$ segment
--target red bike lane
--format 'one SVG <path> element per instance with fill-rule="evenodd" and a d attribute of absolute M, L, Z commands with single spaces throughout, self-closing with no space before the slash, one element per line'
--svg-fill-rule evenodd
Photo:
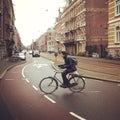
<path fill-rule="evenodd" d="M 78 120 L 78 118 L 76 118 L 70 114 L 69 115 L 69 111 L 64 110 L 64 109 L 56 104 L 52 103 L 49 101 L 42 95 L 37 91 L 34 90 L 30 84 L 26 82 L 22 76 L 22 68 L 24 67 L 24 63 L 23 65 L 19 65 L 9 70 L 2 80 L 1 81 L 0 87 L 2 96 L 5 103 L 11 115 L 13 116 L 14 120 Z"/>

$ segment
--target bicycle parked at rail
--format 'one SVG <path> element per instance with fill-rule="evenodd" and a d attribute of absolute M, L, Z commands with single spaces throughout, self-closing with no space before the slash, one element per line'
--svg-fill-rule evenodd
<path fill-rule="evenodd" d="M 62 84 L 62 83 L 58 77 L 57 78 L 57 74 L 61 74 L 61 72 L 57 71 L 53 71 L 55 72 L 54 76 L 49 76 L 44 78 L 40 81 L 39 86 L 40 90 L 46 94 L 50 94 L 54 92 L 58 89 L 59 83 Z M 73 72 L 68 74 L 68 78 L 69 82 L 71 85 L 72 86 L 68 87 L 72 92 L 79 92 L 83 90 L 85 86 L 85 78 L 77 73 L 77 71 Z"/>

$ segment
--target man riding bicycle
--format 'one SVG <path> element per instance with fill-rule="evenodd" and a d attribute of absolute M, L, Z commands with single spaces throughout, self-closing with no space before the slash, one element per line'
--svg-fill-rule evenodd
<path fill-rule="evenodd" d="M 61 87 L 66 88 L 68 87 L 74 86 L 70 84 L 67 78 L 67 74 L 71 73 L 72 72 L 76 71 L 77 70 L 76 65 L 72 62 L 72 58 L 71 57 L 68 57 L 68 53 L 64 51 L 61 52 L 61 55 L 63 57 L 65 64 L 62 64 L 62 65 L 58 65 L 58 67 L 60 67 L 61 69 L 65 69 L 62 73 L 63 83 L 62 85 L 60 85 Z M 66 69 L 65 68 L 66 68 Z"/>

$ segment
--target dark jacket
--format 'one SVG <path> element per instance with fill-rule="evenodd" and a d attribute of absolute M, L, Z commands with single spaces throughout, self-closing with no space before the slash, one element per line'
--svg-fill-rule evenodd
<path fill-rule="evenodd" d="M 77 70 L 75 65 L 73 64 L 72 63 L 72 59 L 69 57 L 65 56 L 64 59 L 65 64 L 61 65 L 58 66 L 61 67 L 63 70 L 65 68 L 70 70 L 75 71 Z"/>

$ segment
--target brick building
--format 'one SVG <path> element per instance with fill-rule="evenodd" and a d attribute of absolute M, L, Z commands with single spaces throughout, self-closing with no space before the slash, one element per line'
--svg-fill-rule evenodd
<path fill-rule="evenodd" d="M 108 5 L 107 0 L 86 0 L 86 45 L 87 43 L 86 47 L 87 49 L 90 53 L 95 52 L 97 52 L 98 53 L 100 57 L 106 57 L 107 54 L 106 51 L 108 44 Z"/>
<path fill-rule="evenodd" d="M 39 51 L 46 52 L 47 50 L 47 45 L 46 36 L 47 36 L 45 32 L 44 34 L 43 34 L 37 39 L 37 43 L 39 47 Z"/>
<path fill-rule="evenodd" d="M 15 19 L 13 7 L 12 0 L 0 0 L 0 59 L 2 59 L 2 58 L 11 56 L 13 47 L 14 46 L 14 42 L 13 38 L 14 34 L 14 23 Z"/>
<path fill-rule="evenodd" d="M 14 37 L 13 35 L 14 42 L 13 51 L 14 53 L 17 52 L 21 51 L 23 46 L 21 42 L 21 39 L 18 32 L 17 28 L 15 26 L 14 31 Z"/>
<path fill-rule="evenodd" d="M 40 51 L 49 52 L 53 52 L 57 51 L 57 44 L 55 35 L 55 31 L 54 28 L 49 28 L 46 33 L 45 33 L 39 37 L 36 41 Z"/>
<path fill-rule="evenodd" d="M 58 33 L 56 34 L 61 34 L 59 39 L 62 40 L 68 52 L 74 55 L 85 52 L 86 50 L 91 54 L 94 52 L 98 53 L 100 57 L 104 57 L 106 53 L 107 44 L 108 36 L 107 32 L 108 28 L 107 26 L 108 18 L 108 7 L 107 0 L 66 0 L 67 3 L 65 8 L 62 13 L 60 13 L 56 23 L 55 29 L 59 29 Z"/>
<path fill-rule="evenodd" d="M 108 52 L 109 56 L 117 59 L 120 59 L 120 0 L 109 0 L 109 14 L 108 29 Z"/>

